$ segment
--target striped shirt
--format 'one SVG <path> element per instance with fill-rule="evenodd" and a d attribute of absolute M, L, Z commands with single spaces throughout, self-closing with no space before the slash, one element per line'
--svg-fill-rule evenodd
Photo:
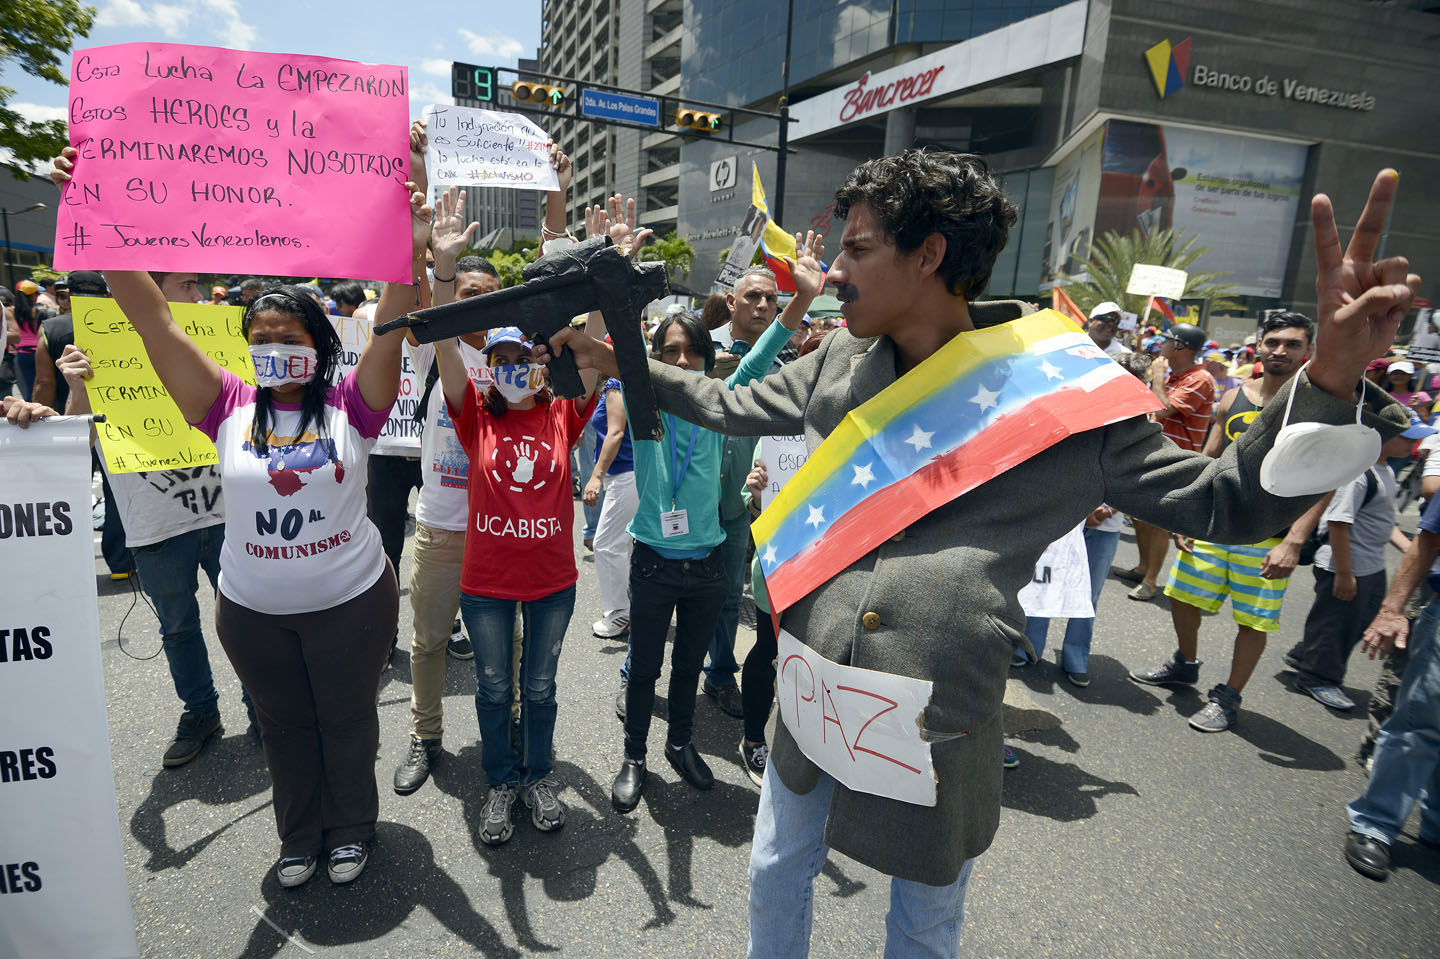
<path fill-rule="evenodd" d="M 1202 364 L 1197 364 L 1181 373 L 1170 372 L 1167 376 L 1166 389 L 1169 402 L 1176 412 L 1162 421 L 1163 433 L 1183 449 L 1199 451 L 1203 446 L 1213 410 L 1216 393 L 1215 380 Z"/>

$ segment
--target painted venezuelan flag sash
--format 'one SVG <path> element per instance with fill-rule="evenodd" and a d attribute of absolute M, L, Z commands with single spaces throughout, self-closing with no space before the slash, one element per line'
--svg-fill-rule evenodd
<path fill-rule="evenodd" d="M 772 609 L 781 611 L 919 518 L 1071 435 L 1160 409 L 1156 396 L 1057 312 L 1045 310 L 993 328 L 963 333 L 863 405 L 851 411 L 779 493 L 752 526 Z"/>

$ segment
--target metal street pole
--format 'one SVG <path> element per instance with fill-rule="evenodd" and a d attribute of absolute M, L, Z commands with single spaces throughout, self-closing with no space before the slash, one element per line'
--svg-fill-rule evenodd
<path fill-rule="evenodd" d="M 8 209 L 0 208 L 0 221 L 3 221 L 3 229 L 7 286 L 13 292 L 15 285 L 13 274 L 13 254 L 8 225 L 8 216 L 12 213 Z M 46 209 L 44 202 L 34 204 L 20 211 L 14 211 L 17 216 Z"/>
<path fill-rule="evenodd" d="M 773 222 L 780 223 L 783 219 L 786 173 L 788 150 L 788 128 L 790 120 L 788 103 L 791 48 L 793 22 L 794 0 L 788 0 L 784 58 L 782 62 L 782 90 L 780 98 L 778 148 L 775 196 L 773 207 Z"/>

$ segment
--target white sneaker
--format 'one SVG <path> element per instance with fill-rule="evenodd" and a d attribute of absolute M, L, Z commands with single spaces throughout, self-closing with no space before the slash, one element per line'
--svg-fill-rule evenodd
<path fill-rule="evenodd" d="M 592 632 L 597 638 L 610 639 L 617 638 L 625 635 L 629 629 L 629 619 L 628 610 L 616 610 L 609 612 L 601 619 L 592 624 Z"/>

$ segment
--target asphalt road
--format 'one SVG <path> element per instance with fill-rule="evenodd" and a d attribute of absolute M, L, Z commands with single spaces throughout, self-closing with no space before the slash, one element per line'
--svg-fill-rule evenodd
<path fill-rule="evenodd" d="M 365 876 L 350 887 L 333 887 L 323 873 L 296 891 L 281 889 L 272 876 L 278 848 L 263 757 L 246 733 L 238 683 L 213 635 L 210 602 L 202 606 L 227 730 L 195 762 L 171 771 L 159 764 L 179 713 L 163 656 L 136 660 L 159 649 L 155 620 L 126 583 L 111 583 L 98 559 L 101 634 L 121 833 L 139 943 L 145 957 L 392 956 L 510 955 L 554 952 L 574 956 L 739 956 L 745 950 L 748 852 L 757 794 L 737 761 L 740 724 L 700 696 L 695 740 L 717 775 L 714 791 L 697 793 L 662 763 L 652 771 L 642 806 L 628 817 L 611 811 L 607 791 L 621 756 L 621 731 L 612 709 L 624 646 L 592 638 L 588 625 L 600 613 L 593 564 L 577 541 L 582 563 L 576 611 L 561 661 L 556 756 L 570 820 L 559 834 L 542 835 L 520 816 L 513 839 L 500 849 L 482 846 L 475 830 L 485 797 L 474 716 L 472 663 L 448 661 L 445 754 L 429 783 L 409 798 L 394 795 L 389 779 L 407 744 L 409 721 L 409 605 L 402 595 L 399 651 L 380 688 L 380 840 Z M 1138 686 L 1125 677 L 1130 667 L 1155 665 L 1175 648 L 1164 601 L 1136 603 L 1113 578 L 1103 588 L 1088 690 L 1072 687 L 1055 664 L 1063 624 L 1054 623 L 1046 663 L 1011 673 L 1007 722 L 1022 765 L 1007 773 L 1000 831 L 970 883 L 962 956 L 1251 957 L 1431 957 L 1440 949 L 1440 856 L 1415 842 L 1415 821 L 1395 848 L 1396 872 L 1384 885 L 1362 878 L 1343 861 L 1344 804 L 1363 789 L 1364 774 L 1352 759 L 1366 727 L 1364 705 L 1379 667 L 1367 659 L 1352 660 L 1347 689 L 1360 706 L 1351 715 L 1334 713 L 1289 688 L 1280 657 L 1299 636 L 1312 594 L 1312 575 L 1304 569 L 1293 580 L 1282 623 L 1245 695 L 1241 724 L 1229 734 L 1200 735 L 1185 720 L 1203 704 L 1202 693 Z M 834 854 L 815 886 L 814 956 L 874 956 L 882 952 L 887 878 Z M 1226 677 L 1233 625 L 1224 611 L 1202 627 L 1202 690 Z M 1133 563 L 1136 551 L 1127 531 L 1116 562 Z"/>

